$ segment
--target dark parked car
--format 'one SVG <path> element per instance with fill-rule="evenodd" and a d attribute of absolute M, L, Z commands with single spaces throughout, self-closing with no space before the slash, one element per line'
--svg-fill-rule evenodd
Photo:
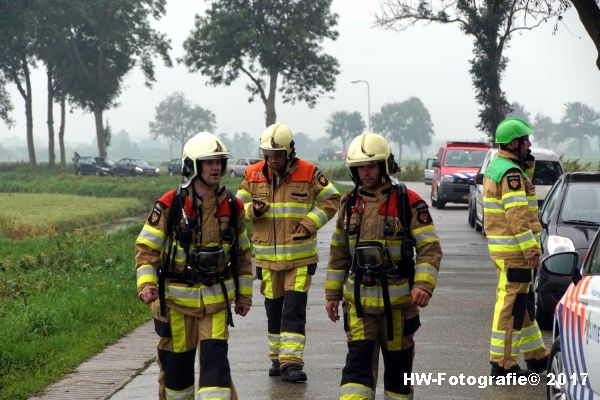
<path fill-rule="evenodd" d="M 119 176 L 159 176 L 159 168 L 151 165 L 145 160 L 130 158 L 123 158 L 116 163 L 116 167 L 114 171 L 114 175 Z"/>
<path fill-rule="evenodd" d="M 86 175 L 96 175 L 96 163 L 94 157 L 86 156 L 79 156 L 73 159 L 74 165 L 75 174 L 79 176 Z"/>
<path fill-rule="evenodd" d="M 232 165 L 228 167 L 229 171 L 229 175 L 232 177 L 240 176 L 244 176 L 246 168 L 251 165 L 262 161 L 262 159 L 256 158 L 240 158 Z"/>
<path fill-rule="evenodd" d="M 169 176 L 176 176 L 181 175 L 182 171 L 182 163 L 180 158 L 177 158 L 173 159 L 169 162 L 167 167 Z"/>
<path fill-rule="evenodd" d="M 543 207 L 540 212 L 540 219 L 543 229 L 540 237 L 544 257 L 558 252 L 575 251 L 579 254 L 579 266 L 580 268 L 592 240 L 600 225 L 600 172 L 588 173 L 564 173 L 553 186 L 547 196 Z M 552 329 L 552 320 L 555 307 L 558 302 L 571 282 L 569 278 L 547 274 L 543 269 L 539 269 L 534 279 L 533 287 L 535 295 L 536 309 L 536 319 L 541 329 Z"/>
<path fill-rule="evenodd" d="M 115 167 L 115 163 L 111 160 L 106 158 L 98 157 L 94 157 L 96 164 L 97 175 L 104 176 L 113 175 Z"/>

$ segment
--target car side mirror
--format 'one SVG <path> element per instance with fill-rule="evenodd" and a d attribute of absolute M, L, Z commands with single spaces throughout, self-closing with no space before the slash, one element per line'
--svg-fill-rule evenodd
<path fill-rule="evenodd" d="M 484 174 L 478 173 L 475 177 L 475 184 L 479 184 L 477 185 L 483 184 L 483 180 Z"/>
<path fill-rule="evenodd" d="M 434 168 L 439 168 L 440 166 L 440 162 L 438 160 L 434 160 L 436 161 L 433 161 L 432 166 Z"/>
<path fill-rule="evenodd" d="M 570 251 L 568 252 L 561 252 L 550 255 L 544 258 L 541 264 L 544 271 L 551 275 L 567 277 L 565 276 L 570 276 L 576 285 L 581 279 L 581 274 L 577 268 L 579 256 L 577 252 Z"/>

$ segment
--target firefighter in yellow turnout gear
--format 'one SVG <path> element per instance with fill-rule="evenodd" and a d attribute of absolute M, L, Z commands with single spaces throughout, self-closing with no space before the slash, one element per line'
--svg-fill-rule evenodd
<path fill-rule="evenodd" d="M 307 295 L 318 259 L 316 233 L 335 213 L 339 204 L 339 193 L 331 182 L 312 164 L 296 157 L 291 129 L 281 123 L 276 123 L 266 128 L 260 139 L 260 149 L 266 160 L 248 167 L 236 196 L 246 204 L 246 215 L 252 223 L 252 240 L 257 268 L 257 275 L 261 282 L 261 292 L 265 297 L 265 306 L 268 322 L 269 358 L 272 362 L 269 376 L 281 376 L 283 380 L 294 382 L 306 381 L 307 377 L 302 369 L 304 365 L 303 355 L 304 351 Z"/>
<path fill-rule="evenodd" d="M 343 300 L 344 323 L 348 344 L 348 352 L 340 386 L 340 400 L 375 400 L 375 386 L 377 378 L 377 363 L 380 346 L 384 362 L 384 399 L 411 399 L 413 395 L 412 386 L 404 384 L 404 374 L 411 374 L 414 355 L 413 335 L 420 326 L 419 307 L 427 306 L 436 285 L 442 254 L 439 240 L 426 203 L 414 192 L 401 185 L 393 185 L 389 177 L 398 170 L 388 142 L 379 134 L 366 132 L 353 140 L 349 147 L 346 165 L 350 168 L 356 187 L 343 198 L 331 241 L 326 283 L 326 308 L 329 318 L 334 322 L 339 320 L 339 302 Z"/>
<path fill-rule="evenodd" d="M 249 239 L 245 231 L 243 203 L 220 186 L 220 180 L 226 169 L 226 162 L 230 155 L 224 144 L 215 136 L 205 131 L 194 136 L 185 144 L 182 157 L 183 181 L 179 188 L 166 193 L 157 201 L 135 244 L 138 294 L 142 301 L 152 305 L 155 329 L 158 335 L 159 399 L 195 399 L 228 400 L 237 398 L 231 378 L 228 357 L 228 325 L 233 326 L 230 304 L 235 303 L 235 313 L 244 316 L 249 312 L 252 298 L 252 269 Z M 197 347 L 199 351 L 200 368 L 199 387 L 196 393 L 194 387 L 194 368 Z"/>
<path fill-rule="evenodd" d="M 538 218 L 538 205 L 534 186 L 530 178 L 533 172 L 534 160 L 529 149 L 531 144 L 528 136 L 532 131 L 526 122 L 517 118 L 508 118 L 499 124 L 496 131 L 496 141 L 500 146 L 498 157 L 492 161 L 486 169 L 483 184 L 484 227 L 488 242 L 488 248 L 498 276 L 490 349 L 491 376 L 501 376 L 510 373 L 524 375 L 545 370 L 548 353 L 544 345 L 541 332 L 534 318 L 534 297 L 531 286 L 534 269 L 539 266 L 541 252 L 539 238 L 541 227 Z M 521 369 L 516 361 L 521 352 L 529 370 Z"/>

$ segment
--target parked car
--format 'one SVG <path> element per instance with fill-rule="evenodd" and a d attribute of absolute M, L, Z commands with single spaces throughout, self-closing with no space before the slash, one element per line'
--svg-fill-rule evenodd
<path fill-rule="evenodd" d="M 600 248 L 599 239 L 600 235 L 596 235 L 585 259 L 581 263 L 579 252 L 569 252 L 555 253 L 543 259 L 541 269 L 545 274 L 567 279 L 569 283 L 568 289 L 560 299 L 554 313 L 553 343 L 549 354 L 547 382 L 547 399 L 570 399 L 579 400 L 600 398 Z M 583 264 L 580 270 L 579 264 Z"/>
<path fill-rule="evenodd" d="M 541 208 L 550 189 L 564 171 L 563 167 L 557 154 L 550 150 L 538 148 L 532 148 L 532 154 L 535 158 L 535 166 L 532 181 L 536 187 L 536 195 L 538 199 L 538 204 Z M 471 180 L 471 189 L 469 193 L 469 201 L 468 220 L 470 225 L 478 231 L 483 231 L 483 202 L 482 198 L 483 190 L 483 176 L 489 164 L 498 154 L 498 149 L 490 149 L 486 155 L 480 170 L 473 181 Z"/>
<path fill-rule="evenodd" d="M 240 176 L 244 176 L 246 168 L 251 165 L 262 161 L 262 159 L 256 158 L 240 158 L 232 165 L 228 167 L 229 171 L 229 175 L 232 177 Z"/>
<path fill-rule="evenodd" d="M 547 199 L 540 213 L 540 220 L 543 228 L 540 239 L 544 256 L 566 251 L 574 251 L 579 254 L 580 266 L 595 234 L 600 226 L 600 172 L 588 173 L 564 173 L 549 192 Z M 553 313 L 557 303 L 564 293 L 570 282 L 567 278 L 545 274 L 545 270 L 539 270 L 534 279 L 533 286 L 536 308 L 536 319 L 541 329 L 551 329 Z"/>
<path fill-rule="evenodd" d="M 88 156 L 79 156 L 73 159 L 74 165 L 75 174 L 79 176 L 86 175 L 96 175 L 96 162 L 94 157 Z"/>
<path fill-rule="evenodd" d="M 181 175 L 182 171 L 182 163 L 181 158 L 173 158 L 168 164 L 167 168 L 169 176 L 174 176 Z"/>
<path fill-rule="evenodd" d="M 329 148 L 327 149 L 323 149 L 319 155 L 318 156 L 318 161 L 331 161 L 336 159 L 336 157 L 335 150 Z"/>
<path fill-rule="evenodd" d="M 429 158 L 426 160 L 426 164 L 424 172 L 424 181 L 425 185 L 430 185 L 432 184 L 433 170 L 433 162 L 436 160 L 433 158 Z"/>
<path fill-rule="evenodd" d="M 97 175 L 104 176 L 112 175 L 114 174 L 114 170 L 116 166 L 114 162 L 111 160 L 107 158 L 99 157 L 94 157 L 94 159 L 96 163 Z"/>
<path fill-rule="evenodd" d="M 151 165 L 146 161 L 141 159 L 127 158 L 123 158 L 117 162 L 114 172 L 114 175 L 121 176 L 159 176 L 159 168 Z"/>
<path fill-rule="evenodd" d="M 431 193 L 431 204 L 439 209 L 443 208 L 447 202 L 464 203 L 468 203 L 469 193 L 469 184 L 470 180 L 477 172 L 481 166 L 485 156 L 490 147 L 487 143 L 467 142 L 450 142 L 440 148 L 435 159 L 432 164 L 433 170 Z"/>

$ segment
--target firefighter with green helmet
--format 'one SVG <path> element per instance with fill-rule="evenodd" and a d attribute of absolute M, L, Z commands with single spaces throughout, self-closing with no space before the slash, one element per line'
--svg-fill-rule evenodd
<path fill-rule="evenodd" d="M 158 199 L 135 243 L 138 296 L 143 302 L 152 305 L 155 330 L 158 336 L 159 399 L 236 399 L 237 395 L 232 382 L 228 357 L 228 327 L 233 326 L 231 304 L 238 315 L 246 316 L 252 303 L 252 267 L 249 240 L 245 229 L 243 203 L 220 184 L 230 154 L 224 143 L 210 132 L 201 132 L 189 139 L 184 146 L 182 160 L 182 182 L 177 189 L 167 192 Z M 198 387 L 195 391 L 194 367 L 197 356 L 200 366 Z"/>
<path fill-rule="evenodd" d="M 517 118 L 507 118 L 498 125 L 496 131 L 496 142 L 499 146 L 498 157 L 491 161 L 485 172 L 483 183 L 483 197 L 484 227 L 488 243 L 488 249 L 498 276 L 498 281 L 491 336 L 490 352 L 491 376 L 502 376 L 512 373 L 519 375 L 526 375 L 532 372 L 543 372 L 546 368 L 548 353 L 544 345 L 542 335 L 534 317 L 534 297 L 531 285 L 534 270 L 539 267 L 541 251 L 539 236 L 542 228 L 538 219 L 538 204 L 534 186 L 531 179 L 535 161 L 530 150 L 531 143 L 529 139 L 532 129 L 524 120 Z M 528 369 L 521 369 L 517 360 L 522 353 Z"/>
<path fill-rule="evenodd" d="M 399 170 L 387 141 L 381 134 L 365 132 L 351 141 L 346 161 L 356 186 L 343 197 L 331 241 L 325 288 L 327 316 L 334 322 L 340 319 L 339 306 L 342 301 L 348 352 L 341 380 L 339 398 L 343 400 L 371 400 L 375 398 L 375 386 L 377 379 L 377 362 L 380 350 L 384 360 L 384 399 L 413 399 L 412 386 L 404 382 L 405 374 L 411 374 L 414 355 L 414 334 L 420 326 L 419 308 L 427 306 L 435 288 L 442 255 L 439 239 L 426 203 L 420 196 L 402 184 L 393 184 L 390 177 Z"/>

